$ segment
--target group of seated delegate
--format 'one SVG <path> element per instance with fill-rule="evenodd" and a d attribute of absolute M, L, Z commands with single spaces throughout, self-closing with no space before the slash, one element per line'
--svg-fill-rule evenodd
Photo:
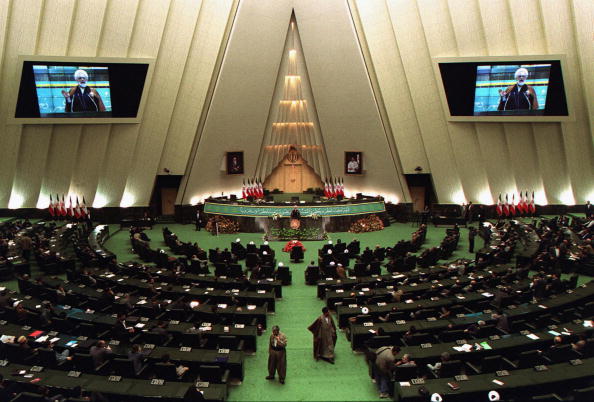
<path fill-rule="evenodd" d="M 530 400 L 532 396 L 557 391 L 559 400 L 569 400 L 587 394 L 590 401 L 594 390 L 594 378 L 591 374 L 594 364 L 594 281 L 577 286 L 580 273 L 587 273 L 592 256 L 591 241 L 592 219 L 560 217 L 533 221 L 530 225 L 515 221 L 501 221 L 489 228 L 489 241 L 474 260 L 457 260 L 450 263 L 382 274 L 376 272 L 367 277 L 327 278 L 318 281 L 318 294 L 325 298 L 329 307 L 335 308 L 341 325 L 353 348 L 365 351 L 371 376 L 378 385 L 381 399 L 391 396 L 398 400 L 413 401 L 434 398 L 458 397 L 464 400 Z M 570 274 L 562 280 L 561 274 Z"/>
<path fill-rule="evenodd" d="M 249 243 L 242 254 L 239 239 L 231 245 L 232 251 L 216 249 L 206 254 L 195 244 L 190 247 L 174 242 L 190 257 L 171 257 L 164 252 L 150 249 L 150 240 L 141 229 L 131 228 L 131 239 L 138 247 L 164 254 L 168 257 L 151 261 L 157 264 L 121 263 L 100 244 L 101 231 L 75 224 L 68 227 L 68 244 L 62 241 L 63 225 L 49 229 L 51 251 L 61 255 L 73 254 L 77 260 L 76 266 L 61 266 L 67 276 L 66 280 L 53 276 L 31 276 L 27 273 L 19 274 L 19 293 L 2 289 L 0 296 L 1 333 L 0 357 L 6 360 L 7 372 L 0 363 L 0 375 L 19 369 L 19 375 L 11 377 L 5 384 L 10 396 L 29 390 L 56 400 L 82 395 L 100 400 L 126 400 L 156 393 L 164 400 L 226 399 L 228 385 L 242 380 L 244 375 L 243 352 L 256 353 L 256 335 L 266 328 L 266 314 L 274 311 L 275 299 L 282 296 L 283 280 L 290 279 L 290 270 L 274 260 L 274 252 L 267 243 L 258 247 Z M 228 268 L 254 253 L 256 264 L 237 276 L 216 275 L 220 265 Z M 22 387 L 30 378 L 52 376 L 43 380 L 45 388 Z M 80 385 L 82 389 L 65 389 L 63 384 Z M 42 367 L 42 373 L 38 375 L 35 366 Z M 265 272 L 271 264 L 274 268 L 270 273 Z M 215 276 L 209 273 L 214 266 Z M 153 383 L 160 387 L 150 388 Z"/>

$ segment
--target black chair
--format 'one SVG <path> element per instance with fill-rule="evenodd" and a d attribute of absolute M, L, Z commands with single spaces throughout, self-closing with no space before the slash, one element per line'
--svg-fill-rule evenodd
<path fill-rule="evenodd" d="M 249 253 L 249 251 L 246 255 L 246 267 L 251 268 L 255 267 L 259 262 L 260 259 L 259 258 L 258 254 L 254 253 Z"/>
<path fill-rule="evenodd" d="M 5 343 L 4 346 L 5 358 L 11 362 L 22 364 L 29 364 L 36 359 L 36 354 L 31 354 L 27 355 L 23 353 L 23 349 L 16 343 Z"/>
<path fill-rule="evenodd" d="M 154 344 L 160 346 L 167 346 L 172 342 L 173 338 L 171 334 L 162 334 L 150 331 L 146 332 L 141 332 L 139 337 L 134 339 L 134 343 L 147 344 Z"/>
<path fill-rule="evenodd" d="M 550 363 L 549 359 L 542 355 L 536 350 L 529 350 L 531 351 L 526 351 L 519 353 L 518 358 L 517 366 L 521 369 L 526 368 L 531 368 L 538 365 L 545 365 Z"/>
<path fill-rule="evenodd" d="M 427 333 L 415 333 L 409 338 L 404 340 L 404 343 L 408 346 L 417 346 L 426 343 L 433 343 L 435 340 L 433 336 L 431 334 Z"/>
<path fill-rule="evenodd" d="M 374 336 L 365 341 L 365 345 L 369 349 L 377 349 L 383 346 L 390 346 L 394 344 L 393 340 L 392 340 L 391 336 L 381 335 L 383 336 Z"/>
<path fill-rule="evenodd" d="M 291 249 L 290 258 L 290 260 L 296 262 L 294 263 L 298 263 L 300 262 L 304 259 L 304 255 L 303 248 L 299 246 L 296 246 Z"/>
<path fill-rule="evenodd" d="M 281 281 L 282 285 L 286 286 L 291 284 L 292 280 L 292 276 L 288 266 L 279 266 L 277 269 L 276 275 L 276 279 Z"/>
<path fill-rule="evenodd" d="M 221 335 L 217 337 L 217 347 L 220 349 L 228 349 L 236 351 L 244 351 L 244 341 L 236 336 Z"/>
<path fill-rule="evenodd" d="M 75 353 L 71 362 L 76 369 L 77 370 L 85 373 L 94 374 L 103 374 L 107 372 L 107 368 L 109 361 L 104 362 L 100 366 L 96 367 L 92 358 L 91 354 L 79 353 Z"/>
<path fill-rule="evenodd" d="M 572 400 L 575 402 L 591 402 L 594 398 L 594 386 L 590 386 L 590 387 L 578 389 L 574 389 L 572 393 L 574 399 Z"/>
<path fill-rule="evenodd" d="M 116 358 L 111 361 L 110 366 L 113 372 L 117 375 L 128 378 L 143 378 L 147 370 L 147 365 L 143 365 L 139 371 L 137 372 L 134 367 L 133 361 L 125 358 Z"/>
<path fill-rule="evenodd" d="M 240 264 L 231 264 L 229 267 L 228 274 L 230 277 L 235 278 L 239 278 L 243 276 L 243 272 L 242 267 Z"/>
<path fill-rule="evenodd" d="M 500 370 L 512 370 L 517 368 L 511 361 L 504 357 L 500 355 L 494 355 L 482 358 L 480 366 L 474 364 L 469 362 L 466 363 L 467 367 L 468 367 L 477 374 L 493 373 Z"/>
<path fill-rule="evenodd" d="M 399 366 L 395 368 L 394 373 L 394 380 L 397 381 L 407 381 L 413 378 L 417 378 L 418 371 L 418 367 L 416 366 L 409 366 L 401 367 L 403 366 Z"/>
<path fill-rule="evenodd" d="M 320 277 L 320 272 L 319 267 L 315 266 L 308 266 L 305 272 L 305 281 L 307 285 L 312 285 L 316 284 Z"/>
<path fill-rule="evenodd" d="M 181 333 L 175 337 L 179 345 L 188 347 L 197 348 L 202 348 L 206 343 L 206 339 L 200 334 L 185 333 Z"/>
<path fill-rule="evenodd" d="M 574 359 L 580 359 L 584 357 L 580 353 L 573 350 L 572 345 L 566 344 L 568 345 L 562 345 L 549 350 L 546 355 L 554 363 L 558 363 L 567 362 Z"/>
<path fill-rule="evenodd" d="M 463 366 L 462 362 L 459 360 L 453 360 L 442 362 L 441 367 L 434 374 L 436 378 L 449 378 L 461 374 Z"/>
<path fill-rule="evenodd" d="M 56 358 L 56 353 L 54 350 L 47 348 L 37 348 L 37 365 L 44 367 L 55 369 L 63 366 L 67 362 L 65 361 L 59 362 Z"/>
<path fill-rule="evenodd" d="M 177 370 L 175 364 L 163 363 L 160 362 L 153 365 L 153 370 L 156 377 L 168 381 L 184 381 L 188 372 L 184 373 L 181 377 L 177 375 Z"/>
<path fill-rule="evenodd" d="M 226 384 L 228 380 L 230 372 L 229 369 L 224 369 L 217 365 L 202 365 L 199 370 L 200 380 L 204 382 L 211 382 L 217 384 Z"/>
<path fill-rule="evenodd" d="M 22 392 L 9 401 L 12 402 L 47 402 L 46 398 L 42 395 L 34 393 L 28 392 Z"/>
<path fill-rule="evenodd" d="M 373 317 L 370 315 L 364 314 L 360 314 L 355 317 L 355 321 L 357 324 L 361 324 L 367 322 L 373 322 Z"/>
<path fill-rule="evenodd" d="M 463 331 L 465 330 L 445 330 L 447 331 L 442 331 L 439 335 L 439 339 L 443 342 L 452 342 L 457 340 L 466 339 L 468 335 Z"/>

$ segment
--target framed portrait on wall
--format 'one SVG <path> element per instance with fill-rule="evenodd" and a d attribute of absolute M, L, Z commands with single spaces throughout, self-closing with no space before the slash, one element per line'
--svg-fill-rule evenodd
<path fill-rule="evenodd" d="M 345 152 L 345 174 L 355 175 L 358 174 L 362 174 L 363 170 L 363 161 L 362 152 L 356 152 Z"/>
<path fill-rule="evenodd" d="M 243 151 L 237 152 L 227 152 L 227 175 L 240 174 L 244 174 L 244 166 Z"/>

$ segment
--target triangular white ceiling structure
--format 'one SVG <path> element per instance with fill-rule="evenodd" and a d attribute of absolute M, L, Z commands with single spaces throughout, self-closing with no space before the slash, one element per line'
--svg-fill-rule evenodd
<path fill-rule="evenodd" d="M 194 157 L 188 165 L 178 203 L 195 203 L 210 196 L 233 193 L 241 194 L 242 176 L 228 176 L 221 168 L 226 152 L 244 151 L 245 177 L 254 177 L 267 170 L 257 169 L 258 159 L 263 149 L 278 77 L 281 70 L 288 25 L 293 11 L 299 24 L 299 34 L 317 116 L 328 163 L 328 175 L 345 177 L 345 187 L 349 193 L 381 194 L 391 201 L 408 202 L 408 191 L 400 173 L 398 157 L 380 115 L 351 14 L 347 2 L 336 0 L 319 1 L 309 0 L 241 1 L 234 21 L 204 124 L 199 128 L 194 146 Z M 363 174 L 359 176 L 345 176 L 345 156 L 346 151 L 363 151 Z"/>

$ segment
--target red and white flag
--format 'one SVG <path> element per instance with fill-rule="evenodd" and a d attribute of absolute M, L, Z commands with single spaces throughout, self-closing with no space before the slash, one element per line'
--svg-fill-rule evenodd
<path fill-rule="evenodd" d="M 74 205 L 72 201 L 72 199 L 70 195 L 69 197 L 69 201 L 70 205 L 68 209 L 68 216 L 73 217 L 75 216 Z"/>
<path fill-rule="evenodd" d="M 510 212 L 509 207 L 508 195 L 506 192 L 505 200 L 505 204 L 503 206 L 503 214 L 507 217 L 508 217 Z"/>
<path fill-rule="evenodd" d="M 497 215 L 500 217 L 501 217 L 503 213 L 503 209 L 501 199 L 501 194 L 499 194 L 498 200 L 496 208 Z"/>
<path fill-rule="evenodd" d="M 54 207 L 52 197 L 50 193 L 50 196 L 49 211 L 50 216 L 53 217 L 55 216 L 54 209 Z"/>
<path fill-rule="evenodd" d="M 67 215 L 67 212 L 64 199 L 64 193 L 62 196 L 62 199 L 59 206 L 60 206 L 60 215 L 64 217 L 65 216 Z"/>
<path fill-rule="evenodd" d="M 534 194 L 534 190 L 532 193 L 532 196 L 530 204 L 530 210 L 531 214 L 535 214 L 536 210 L 535 205 Z"/>
<path fill-rule="evenodd" d="M 330 198 L 329 196 L 329 192 L 327 180 L 325 180 L 324 183 L 324 196 L 328 198 Z"/>
<path fill-rule="evenodd" d="M 78 196 L 76 196 L 76 207 L 74 211 L 74 214 L 77 219 L 79 219 L 82 217 L 82 213 L 79 202 Z"/>
<path fill-rule="evenodd" d="M 89 219 L 90 221 L 90 212 L 86 205 L 86 202 L 84 197 L 83 195 L 82 208 L 83 217 Z"/>
<path fill-rule="evenodd" d="M 247 198 L 245 182 L 245 179 L 243 179 L 242 190 L 242 197 L 243 199 Z"/>
<path fill-rule="evenodd" d="M 520 192 L 519 195 L 519 199 L 518 203 L 516 207 L 517 211 L 518 214 L 521 215 L 524 213 L 523 196 L 522 192 Z"/>
<path fill-rule="evenodd" d="M 512 201 L 509 207 L 510 209 L 510 215 L 515 216 L 516 214 L 515 196 L 515 192 L 513 195 L 512 193 Z"/>

